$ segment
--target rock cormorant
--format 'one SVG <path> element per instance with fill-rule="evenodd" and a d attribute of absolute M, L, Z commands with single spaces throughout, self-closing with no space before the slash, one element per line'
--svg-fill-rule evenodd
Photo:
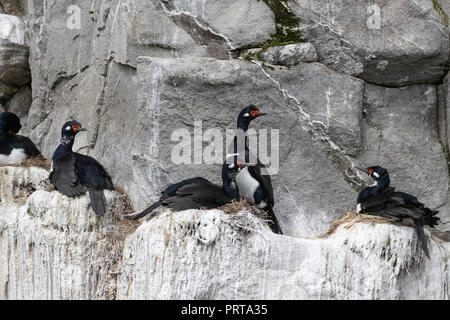
<path fill-rule="evenodd" d="M 424 252 L 429 259 L 429 252 L 426 238 L 423 229 L 424 224 L 433 227 L 438 225 L 440 219 L 434 216 L 439 213 L 426 207 L 414 196 L 403 192 L 396 192 L 394 187 L 390 187 L 390 178 L 387 170 L 379 166 L 374 166 L 366 168 L 357 168 L 370 176 L 374 180 L 374 184 L 362 190 L 357 199 L 357 213 L 366 213 L 381 216 L 403 224 L 415 227 Z"/>
<path fill-rule="evenodd" d="M 85 130 L 78 121 L 70 121 L 65 123 L 62 129 L 62 138 L 52 158 L 52 171 L 49 178 L 56 190 L 69 197 L 77 197 L 89 192 L 92 208 L 97 215 L 101 216 L 105 215 L 107 206 L 104 190 L 115 190 L 110 174 L 106 170 L 98 161 L 91 157 L 77 153 L 72 151 L 75 137 L 78 133 Z"/>
<path fill-rule="evenodd" d="M 274 196 L 270 174 L 263 174 L 263 170 L 267 170 L 265 165 L 262 164 L 257 157 L 252 157 L 249 149 L 247 145 L 248 140 L 246 134 L 251 122 L 255 119 L 266 114 L 261 112 L 256 106 L 250 105 L 242 110 L 238 115 L 237 124 L 237 132 L 233 142 L 233 151 L 235 155 L 245 155 L 245 158 L 238 156 L 233 158 L 237 165 L 242 166 L 242 169 L 237 176 L 236 180 L 239 190 L 241 199 L 262 209 L 268 213 L 269 217 L 269 225 L 273 232 L 279 234 L 283 234 L 273 209 L 274 203 Z M 256 163 L 250 163 L 251 158 L 256 158 Z M 245 167 L 240 162 L 245 159 Z M 239 137 L 239 135 L 244 135 L 244 137 Z"/>

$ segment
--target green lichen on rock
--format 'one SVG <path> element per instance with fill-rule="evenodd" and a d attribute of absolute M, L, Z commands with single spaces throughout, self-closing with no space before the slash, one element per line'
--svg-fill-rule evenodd
<path fill-rule="evenodd" d="M 237 56 L 241 56 L 245 60 L 250 62 L 256 60 L 262 62 L 263 67 L 272 67 L 265 63 L 262 54 L 268 49 L 272 47 L 289 45 L 307 41 L 303 36 L 299 28 L 300 24 L 300 19 L 289 8 L 287 3 L 293 0 L 262 0 L 270 9 L 274 13 L 276 33 L 269 40 L 262 44 L 259 50 L 250 53 L 246 50 L 253 48 L 242 48 L 237 52 Z"/>
<path fill-rule="evenodd" d="M 438 0 L 432 0 L 434 9 L 435 9 L 442 19 L 444 25 L 448 27 L 449 25 L 449 18 L 447 14 L 443 9 L 439 3 Z"/>
<path fill-rule="evenodd" d="M 293 0 L 263 0 L 273 13 L 275 17 L 276 31 L 275 35 L 262 46 L 263 50 L 275 46 L 279 46 L 302 42 L 306 41 L 302 35 L 299 29 L 300 22 L 300 18 L 295 15 L 288 7 L 288 2 Z"/>

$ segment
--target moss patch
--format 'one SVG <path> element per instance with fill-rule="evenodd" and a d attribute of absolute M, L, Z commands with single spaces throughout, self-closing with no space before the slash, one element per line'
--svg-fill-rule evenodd
<path fill-rule="evenodd" d="M 447 27 L 449 26 L 449 18 L 448 16 L 439 3 L 438 0 L 432 0 L 434 9 L 436 10 L 441 17 L 444 25 Z"/>
<path fill-rule="evenodd" d="M 276 46 L 280 46 L 302 42 L 307 41 L 302 35 L 299 29 L 300 23 L 300 18 L 295 15 L 288 7 L 288 3 L 293 0 L 261 0 L 264 1 L 274 14 L 275 18 L 276 28 L 276 34 L 262 46 L 263 51 L 270 47 Z"/>
<path fill-rule="evenodd" d="M 253 52 L 248 52 L 249 47 L 238 50 L 236 55 L 250 62 L 256 60 L 262 62 L 263 66 L 272 69 L 274 68 L 272 66 L 265 64 L 262 54 L 271 47 L 282 46 L 299 43 L 307 41 L 301 33 L 299 29 L 300 23 L 300 18 L 295 15 L 289 8 L 287 4 L 293 0 L 257 0 L 262 1 L 271 9 L 275 17 L 276 31 L 275 35 L 270 39 L 261 45 L 259 49 Z"/>

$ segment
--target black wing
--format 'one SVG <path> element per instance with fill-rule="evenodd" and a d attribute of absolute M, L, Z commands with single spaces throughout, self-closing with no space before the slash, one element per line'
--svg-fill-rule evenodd
<path fill-rule="evenodd" d="M 115 190 L 111 177 L 104 167 L 96 160 L 92 157 L 76 153 L 74 153 L 76 159 L 75 164 L 78 179 L 83 186 L 88 190 Z"/>
<path fill-rule="evenodd" d="M 192 203 L 188 204 L 186 200 L 184 203 L 179 203 L 181 202 L 175 200 L 177 195 L 178 190 L 183 187 L 194 183 L 209 182 L 205 179 L 200 177 L 196 177 L 194 178 L 186 179 L 177 183 L 173 184 L 169 186 L 163 191 L 162 190 L 162 195 L 158 201 L 152 204 L 148 207 L 142 211 L 136 214 L 130 216 L 135 220 L 140 219 L 156 210 L 160 205 L 172 207 L 171 206 L 179 208 L 180 207 L 192 207 L 196 206 Z"/>
<path fill-rule="evenodd" d="M 391 197 L 395 190 L 396 189 L 392 187 L 388 187 L 382 192 L 376 195 L 371 196 L 359 202 L 361 205 L 361 213 L 376 213 L 381 210 L 385 208 L 386 208 Z"/>
<path fill-rule="evenodd" d="M 51 183 L 52 183 L 56 190 L 69 197 L 74 197 L 82 195 L 87 191 L 85 187 L 79 181 L 75 164 L 76 162 L 76 157 L 73 153 L 64 157 L 53 162 L 53 169 L 49 177 Z"/>
<path fill-rule="evenodd" d="M 224 192 L 222 188 L 205 179 L 201 178 L 190 183 L 182 186 L 176 191 L 175 195 L 163 200 L 163 204 L 175 210 L 181 210 L 207 208 L 210 209 L 219 207 L 231 201 L 233 199 Z"/>
<path fill-rule="evenodd" d="M 16 138 L 19 145 L 24 148 L 25 152 L 27 156 L 33 158 L 37 157 L 41 155 L 41 153 L 33 142 L 27 137 L 17 135 Z"/>

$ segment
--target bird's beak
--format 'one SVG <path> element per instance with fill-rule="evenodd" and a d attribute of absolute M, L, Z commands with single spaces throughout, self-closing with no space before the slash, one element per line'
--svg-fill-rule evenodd
<path fill-rule="evenodd" d="M 367 170 L 364 168 L 359 167 L 355 166 L 355 168 L 367 174 L 369 174 Z"/>
<path fill-rule="evenodd" d="M 261 113 L 261 112 L 257 114 L 256 117 L 264 116 L 268 114 L 266 113 Z"/>
<path fill-rule="evenodd" d="M 84 128 L 80 128 L 76 130 L 78 131 L 77 132 L 83 131 L 87 131 L 88 130 Z"/>

